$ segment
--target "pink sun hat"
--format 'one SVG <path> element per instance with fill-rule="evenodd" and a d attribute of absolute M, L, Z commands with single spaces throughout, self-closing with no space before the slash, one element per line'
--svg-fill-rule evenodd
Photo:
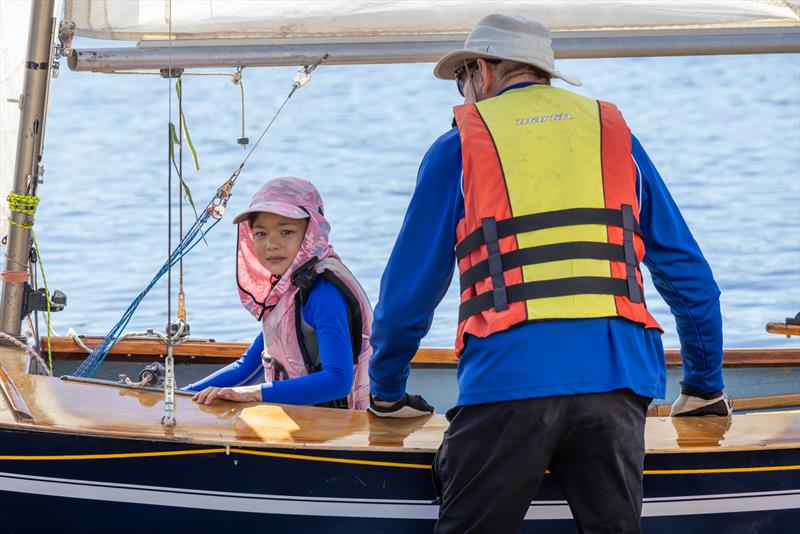
<path fill-rule="evenodd" d="M 293 177 L 284 177 L 274 179 L 264 184 L 254 195 L 248 208 L 239 214 L 232 220 L 233 225 L 246 221 L 253 213 L 266 212 L 273 213 L 287 217 L 297 219 L 309 218 L 311 211 L 323 215 L 323 206 L 321 197 L 315 187 L 309 181 Z"/>

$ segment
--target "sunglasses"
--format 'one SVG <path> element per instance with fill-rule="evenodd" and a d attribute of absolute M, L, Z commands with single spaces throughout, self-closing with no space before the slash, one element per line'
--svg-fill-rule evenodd
<path fill-rule="evenodd" d="M 471 79 L 477 71 L 478 64 L 476 60 L 470 63 L 462 66 L 455 70 L 454 75 L 459 93 L 463 98 L 464 94 L 464 87 L 468 76 Z M 486 62 L 492 64 L 499 64 L 502 60 L 485 59 Z"/>
<path fill-rule="evenodd" d="M 470 77 L 474 74 L 474 68 L 477 67 L 477 62 L 473 62 L 462 66 L 455 70 L 454 74 L 459 94 L 464 97 L 464 87 L 468 73 Z"/>

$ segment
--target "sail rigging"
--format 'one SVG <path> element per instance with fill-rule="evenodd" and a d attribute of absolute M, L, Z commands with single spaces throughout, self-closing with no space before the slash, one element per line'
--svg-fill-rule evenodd
<path fill-rule="evenodd" d="M 292 96 L 310 80 L 312 72 L 327 58 L 323 56 L 314 63 L 297 69 L 290 91 L 260 135 L 233 173 L 218 189 L 215 195 L 174 249 L 170 251 L 167 259 L 150 282 L 134 299 L 125 311 L 120 319 L 80 365 L 73 375 L 79 377 L 91 377 L 123 334 L 124 330 L 141 302 L 155 285 L 166 273 L 169 277 L 171 268 L 180 262 L 214 227 L 222 218 L 233 188 L 245 165 L 258 147 Z M 172 312 L 168 309 L 168 318 Z M 171 293 L 168 289 L 168 299 Z M 168 332 L 167 336 L 173 335 Z"/>

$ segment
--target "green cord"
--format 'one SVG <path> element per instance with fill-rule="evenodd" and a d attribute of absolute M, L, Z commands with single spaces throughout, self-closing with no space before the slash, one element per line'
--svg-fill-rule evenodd
<path fill-rule="evenodd" d="M 11 192 L 7 195 L 7 200 L 10 212 L 22 213 L 30 216 L 28 224 L 14 222 L 9 216 L 7 219 L 10 224 L 25 229 L 33 229 L 33 215 L 34 215 L 40 199 L 36 196 L 22 195 Z"/>
<path fill-rule="evenodd" d="M 7 200 L 10 212 L 22 213 L 30 216 L 28 224 L 14 222 L 10 217 L 7 218 L 10 224 L 25 229 L 31 230 L 31 236 L 36 254 L 43 281 L 46 294 L 46 303 L 47 307 L 46 314 L 48 359 L 51 376 L 53 373 L 52 352 L 51 345 L 51 309 L 50 294 L 47 282 L 42 258 L 35 235 L 33 228 L 34 215 L 40 199 L 36 196 L 28 195 L 22 195 L 11 192 L 7 195 Z"/>

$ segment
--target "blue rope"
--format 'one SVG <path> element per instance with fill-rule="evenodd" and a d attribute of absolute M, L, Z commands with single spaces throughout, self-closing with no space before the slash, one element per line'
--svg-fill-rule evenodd
<path fill-rule="evenodd" d="M 172 252 L 169 260 L 165 262 L 155 276 L 145 288 L 130 304 L 120 319 L 86 359 L 82 363 L 75 372 L 73 376 L 82 377 L 92 377 L 100 365 L 117 342 L 143 299 L 155 285 L 168 271 L 173 266 L 189 253 L 217 225 L 221 219 L 216 219 L 206 231 L 202 229 L 211 216 L 211 209 L 206 209 L 189 230 L 181 241 Z"/>

